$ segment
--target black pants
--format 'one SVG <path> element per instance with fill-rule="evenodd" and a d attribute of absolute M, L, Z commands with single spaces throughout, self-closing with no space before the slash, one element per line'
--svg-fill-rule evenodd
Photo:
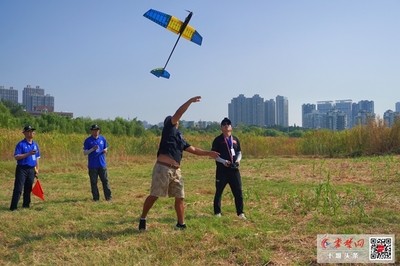
<path fill-rule="evenodd" d="M 107 168 L 89 168 L 89 174 L 91 187 L 91 191 L 93 196 L 93 201 L 98 201 L 100 197 L 98 187 L 97 185 L 98 179 L 99 176 L 102 183 L 104 195 L 106 200 L 110 200 L 112 199 L 111 190 L 109 185 L 108 178 Z"/>
<path fill-rule="evenodd" d="M 16 210 L 18 207 L 18 202 L 23 190 L 23 207 L 29 208 L 31 200 L 31 196 L 32 186 L 34 181 L 35 173 L 34 167 L 24 166 L 17 165 L 15 173 L 15 177 L 14 188 L 10 208 L 10 210 Z"/>
<path fill-rule="evenodd" d="M 223 191 L 228 183 L 234 196 L 237 215 L 243 214 L 243 206 L 244 206 L 243 202 L 242 187 L 241 178 L 239 170 L 235 169 L 226 169 L 229 171 L 219 172 L 216 175 L 216 180 L 215 187 L 216 185 L 216 190 L 214 198 L 214 213 L 216 214 L 221 213 L 221 199 Z"/>

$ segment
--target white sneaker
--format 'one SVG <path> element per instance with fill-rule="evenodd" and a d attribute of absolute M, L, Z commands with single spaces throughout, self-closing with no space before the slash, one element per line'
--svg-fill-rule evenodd
<path fill-rule="evenodd" d="M 244 213 L 242 213 L 239 215 L 239 219 L 240 218 L 244 220 L 246 220 L 247 219 Z"/>
<path fill-rule="evenodd" d="M 221 217 L 221 213 L 218 213 L 214 215 L 217 217 Z"/>

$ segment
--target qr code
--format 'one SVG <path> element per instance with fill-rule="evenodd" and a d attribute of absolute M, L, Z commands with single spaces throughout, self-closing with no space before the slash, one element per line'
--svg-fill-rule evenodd
<path fill-rule="evenodd" d="M 371 237 L 369 238 L 370 256 L 370 260 L 376 260 L 374 261 L 385 260 L 392 260 L 393 240 L 391 237 Z"/>

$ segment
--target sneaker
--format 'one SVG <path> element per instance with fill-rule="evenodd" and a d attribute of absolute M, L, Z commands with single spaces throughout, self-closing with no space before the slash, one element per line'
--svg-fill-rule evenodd
<path fill-rule="evenodd" d="M 242 214 L 238 215 L 239 217 L 240 218 L 244 220 L 246 220 L 247 219 L 244 213 L 240 213 Z"/>
<path fill-rule="evenodd" d="M 139 225 L 139 230 L 146 230 L 146 219 L 144 219 L 140 218 Z"/>
<path fill-rule="evenodd" d="M 174 230 L 183 230 L 187 228 L 186 224 L 180 224 L 179 222 L 174 226 Z"/>
<path fill-rule="evenodd" d="M 215 213 L 215 217 L 221 217 L 222 216 L 221 213 L 217 213 L 216 215 Z"/>

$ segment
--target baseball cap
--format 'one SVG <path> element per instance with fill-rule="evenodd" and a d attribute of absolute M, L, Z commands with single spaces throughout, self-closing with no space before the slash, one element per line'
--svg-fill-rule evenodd
<path fill-rule="evenodd" d="M 100 129 L 98 125 L 96 124 L 95 124 L 91 126 L 90 129 L 91 130 Z"/>
<path fill-rule="evenodd" d="M 221 121 L 221 126 L 226 123 L 226 124 L 231 125 L 231 121 L 226 117 Z"/>
<path fill-rule="evenodd" d="M 23 133 L 28 131 L 32 131 L 36 130 L 36 129 L 29 125 L 30 126 L 25 126 L 23 130 Z"/>

